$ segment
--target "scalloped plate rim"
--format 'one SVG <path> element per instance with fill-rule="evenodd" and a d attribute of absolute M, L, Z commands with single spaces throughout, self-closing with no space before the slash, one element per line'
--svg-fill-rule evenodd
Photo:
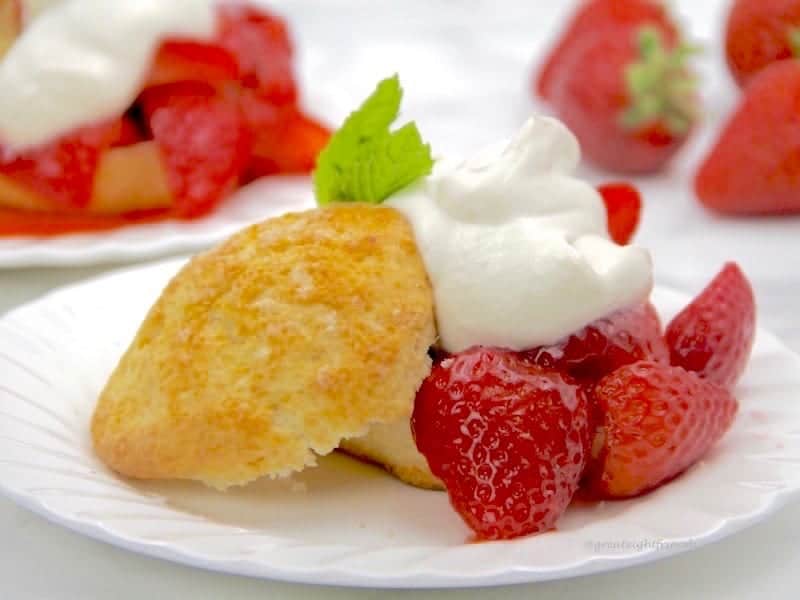
<path fill-rule="evenodd" d="M 800 485 L 760 491 L 758 505 L 753 509 L 734 516 L 714 515 L 717 525 L 703 534 L 683 538 L 694 542 L 687 548 L 649 549 L 645 551 L 608 554 L 595 554 L 558 567 L 534 567 L 517 564 L 495 568 L 474 575 L 443 573 L 422 565 L 396 575 L 370 576 L 353 568 L 320 566 L 313 568 L 301 566 L 296 569 L 272 566 L 246 558 L 224 560 L 162 541 L 148 541 L 114 527 L 113 523 L 63 513 L 47 499 L 16 490 L 12 484 L 1 481 L 0 492 L 22 507 L 82 535 L 138 553 L 212 571 L 299 583 L 361 587 L 402 588 L 453 588 L 493 586 L 569 578 L 611 571 L 651 562 L 693 550 L 739 532 L 762 521 L 796 499 L 800 499 Z M 35 313 L 61 298 L 68 299 L 70 295 L 106 282 L 124 279 L 130 273 L 159 272 L 178 268 L 185 260 L 177 259 L 150 265 L 124 269 L 52 291 L 39 299 L 15 309 L 0 319 L 0 323 L 13 322 L 31 312 Z M 800 358 L 772 334 L 759 329 L 760 339 L 782 354 L 800 362 Z M 658 288 L 664 293 L 687 298 L 684 294 L 665 288 Z M 681 538 L 675 537 L 670 542 L 680 542 Z"/>

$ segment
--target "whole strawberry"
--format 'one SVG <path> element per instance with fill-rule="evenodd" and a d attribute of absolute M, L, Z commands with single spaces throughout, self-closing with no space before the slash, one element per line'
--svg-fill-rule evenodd
<path fill-rule="evenodd" d="M 632 173 L 648 173 L 660 170 L 685 143 L 697 122 L 699 101 L 694 77 L 687 65 L 687 59 L 693 50 L 684 45 L 671 46 L 657 28 L 626 28 L 587 36 L 572 48 L 553 84 L 551 99 L 554 110 L 578 138 L 586 158 L 598 166 L 615 172 Z"/>
<path fill-rule="evenodd" d="M 649 27 L 657 29 L 671 45 L 676 43 L 680 35 L 663 3 L 657 0 L 584 0 L 572 17 L 555 45 L 551 50 L 543 64 L 534 83 L 535 92 L 543 99 L 550 99 L 554 80 L 558 77 L 566 58 L 572 49 L 588 36 L 597 34 L 606 35 L 606 31 L 614 31 L 622 29 Z"/>
<path fill-rule="evenodd" d="M 603 419 L 593 445 L 592 458 L 584 485 L 588 495 L 598 498 L 622 498 L 635 496 L 651 490 L 680 474 L 703 457 L 731 426 L 738 408 L 736 400 L 727 390 L 678 367 L 645 361 L 622 367 L 601 380 L 595 388 L 596 403 Z"/>
<path fill-rule="evenodd" d="M 751 285 L 737 264 L 729 262 L 699 296 L 674 318 L 667 328 L 666 338 L 670 351 L 672 364 L 697 373 L 701 377 L 727 388 L 733 387 L 746 367 L 754 341 L 756 317 L 755 299 Z"/>
<path fill-rule="evenodd" d="M 779 214 L 800 212 L 800 121 L 797 117 L 800 109 L 800 60 L 784 60 L 772 64 L 751 80 L 737 109 L 723 130 L 715 145 L 697 172 L 695 179 L 695 190 L 700 202 L 708 208 L 723 214 Z"/>
<path fill-rule="evenodd" d="M 585 392 L 565 375 L 527 363 L 516 353 L 497 349 L 475 348 L 445 359 L 435 366 L 418 393 L 412 420 L 412 428 L 417 446 L 428 462 L 432 472 L 444 482 L 454 508 L 482 540 L 507 539 L 551 529 L 567 507 L 576 491 L 587 459 L 589 438 L 588 407 Z"/>
<path fill-rule="evenodd" d="M 774 62 L 792 57 L 800 44 L 800 3 L 796 0 L 734 0 L 727 22 L 725 48 L 727 61 L 732 74 L 740 86 L 744 87 L 755 75 Z"/>

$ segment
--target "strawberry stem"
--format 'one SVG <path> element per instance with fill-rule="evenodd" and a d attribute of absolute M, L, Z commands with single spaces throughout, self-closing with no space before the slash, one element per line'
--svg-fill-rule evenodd
<path fill-rule="evenodd" d="M 789 44 L 793 54 L 794 58 L 800 58 L 800 28 L 796 27 L 790 27 L 788 34 Z"/>
<path fill-rule="evenodd" d="M 625 79 L 631 105 L 622 113 L 621 120 L 623 126 L 629 129 L 638 129 L 654 123 L 662 123 L 672 134 L 681 135 L 686 134 L 697 117 L 697 81 L 686 65 L 688 58 L 699 51 L 696 47 L 683 43 L 671 50 L 665 47 L 661 33 L 653 27 L 642 27 L 637 34 L 638 59 L 626 68 Z"/>

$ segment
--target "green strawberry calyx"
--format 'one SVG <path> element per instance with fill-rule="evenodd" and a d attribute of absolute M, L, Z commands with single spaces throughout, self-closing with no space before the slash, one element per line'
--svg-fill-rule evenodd
<path fill-rule="evenodd" d="M 697 79 L 687 65 L 688 59 L 699 50 L 690 44 L 681 43 L 672 49 L 666 47 L 661 32 L 653 27 L 643 27 L 637 33 L 637 44 L 638 58 L 626 68 L 624 75 L 630 104 L 621 116 L 622 125 L 628 129 L 639 129 L 655 124 L 662 124 L 671 134 L 679 136 L 687 134 L 699 116 Z"/>
<path fill-rule="evenodd" d="M 800 58 L 800 27 L 791 27 L 788 32 L 788 37 L 789 45 L 793 54 L 794 58 Z"/>

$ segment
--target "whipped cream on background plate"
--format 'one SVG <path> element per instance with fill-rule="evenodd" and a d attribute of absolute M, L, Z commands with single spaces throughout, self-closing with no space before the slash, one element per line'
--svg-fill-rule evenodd
<path fill-rule="evenodd" d="M 652 288 L 652 264 L 648 251 L 634 246 L 619 246 L 608 238 L 606 209 L 597 190 L 572 176 L 581 158 L 578 142 L 564 125 L 552 118 L 532 117 L 508 145 L 490 148 L 466 162 L 440 161 L 429 178 L 393 196 L 387 204 L 402 212 L 410 221 L 433 287 L 440 342 L 445 351 L 457 352 L 475 345 L 496 346 L 519 350 L 557 342 L 597 319 L 647 299 Z"/>
<path fill-rule="evenodd" d="M 166 37 L 189 37 L 197 39 L 212 39 L 216 26 L 215 0 L 64 0 L 60 2 L 34 2 L 28 7 L 32 12 L 47 8 L 36 18 L 32 19 L 0 63 L 0 143 L 19 151 L 46 143 L 76 128 L 100 122 L 121 115 L 134 101 L 160 42 Z"/>

